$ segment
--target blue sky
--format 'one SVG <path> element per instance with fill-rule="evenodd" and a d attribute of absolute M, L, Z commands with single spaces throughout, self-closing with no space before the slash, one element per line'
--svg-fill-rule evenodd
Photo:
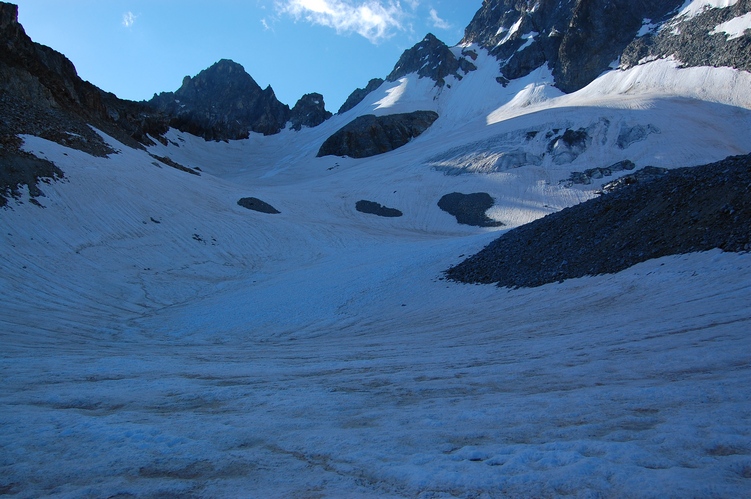
<path fill-rule="evenodd" d="M 250 75 L 263 87 L 270 84 L 281 101 L 292 106 L 303 94 L 316 91 L 323 94 L 328 109 L 335 112 L 353 89 L 365 86 L 372 77 L 386 77 L 403 51 L 418 42 L 430 31 L 451 46 L 460 41 L 465 27 L 482 4 L 482 0 L 218 0 L 212 2 L 184 0 L 15 0 L 19 7 L 19 19 L 32 39 L 62 52 L 74 63 L 81 77 L 123 98 L 135 100 L 148 99 L 156 92 L 177 90 L 185 75 L 193 76 L 220 59 L 227 58 L 242 64 Z"/>

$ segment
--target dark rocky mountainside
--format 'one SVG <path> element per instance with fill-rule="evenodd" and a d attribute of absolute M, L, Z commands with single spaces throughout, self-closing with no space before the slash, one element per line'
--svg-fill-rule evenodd
<path fill-rule="evenodd" d="M 644 261 L 664 256 L 709 250 L 719 248 L 725 251 L 742 252 L 751 251 L 751 154 L 729 158 L 706 166 L 670 170 L 663 175 L 644 176 L 610 193 L 553 214 L 510 231 L 473 256 L 446 272 L 450 279 L 470 283 L 496 283 L 502 287 L 534 287 L 571 278 L 617 272 Z"/>
<path fill-rule="evenodd" d="M 408 74 L 417 73 L 420 78 L 427 77 L 433 79 L 439 87 L 445 85 L 445 78 L 451 75 L 461 80 L 466 73 L 477 69 L 475 65 L 466 58 L 477 54 L 466 54 L 458 58 L 454 54 L 446 44 L 439 40 L 432 34 L 428 34 L 423 40 L 403 53 L 393 70 L 387 77 L 387 81 L 395 81 Z"/>
<path fill-rule="evenodd" d="M 708 35 L 716 25 L 751 10 L 750 0 L 740 0 L 735 6 L 725 9 L 711 9 L 691 19 L 671 19 L 685 0 L 486 0 L 466 29 L 463 43 L 476 43 L 490 51 L 501 63 L 502 81 L 523 77 L 546 62 L 551 68 L 558 88 L 568 93 L 583 88 L 622 56 L 625 66 L 633 65 L 647 57 L 656 58 L 674 55 L 683 63 L 689 65 L 727 65 L 748 70 L 751 47 L 748 35 L 729 41 L 724 34 Z M 638 36 L 646 25 L 653 28 L 646 36 Z M 671 24 L 670 29 L 657 30 L 667 22 Z"/>
<path fill-rule="evenodd" d="M 733 38 L 722 32 L 714 31 L 717 26 L 751 11 L 751 0 L 740 0 L 734 6 L 720 9 L 709 9 L 689 19 L 680 17 L 669 21 L 663 25 L 652 24 L 645 34 L 634 39 L 625 49 L 621 58 L 621 68 L 636 66 L 640 61 L 675 56 L 678 61 L 687 66 L 724 66 L 751 71 L 751 34 L 748 30 L 744 36 Z"/>
<path fill-rule="evenodd" d="M 0 205 L 6 204 L 6 195 L 18 195 L 18 185 L 27 185 L 32 196 L 43 194 L 36 185 L 39 179 L 59 177 L 64 174 L 53 165 L 21 151 L 18 135 L 31 134 L 96 155 L 102 156 L 114 152 L 89 125 L 94 126 L 125 144 L 135 147 L 151 143 L 147 135 L 158 137 L 167 130 L 167 121 L 141 104 L 118 99 L 114 94 L 105 92 L 79 77 L 74 66 L 66 57 L 50 48 L 33 42 L 18 22 L 18 9 L 16 5 L 0 2 L 0 117 Z"/>
<path fill-rule="evenodd" d="M 383 84 L 384 80 L 380 78 L 374 78 L 369 81 L 365 88 L 358 88 L 351 93 L 336 114 L 341 114 L 353 108 L 365 99 L 365 97 L 377 89 Z"/>
<path fill-rule="evenodd" d="M 240 139 L 249 137 L 249 130 L 267 135 L 278 133 L 286 124 L 290 117 L 290 108 L 278 101 L 271 86 L 263 90 L 241 65 L 229 60 L 221 60 L 192 78 L 186 76 L 181 87 L 176 92 L 165 92 L 155 96 L 148 102 L 156 111 L 170 116 L 170 125 L 180 130 L 211 140 Z"/>
<path fill-rule="evenodd" d="M 438 114 L 432 111 L 415 111 L 415 112 L 376 117 L 375 115 L 360 116 L 337 131 L 323 143 L 317 155 L 319 157 L 330 155 L 364 158 L 388 152 L 404 145 L 427 130 L 438 118 Z"/>
<path fill-rule="evenodd" d="M 333 114 L 326 110 L 323 96 L 319 93 L 311 93 L 303 96 L 295 105 L 292 109 L 290 115 L 291 128 L 297 131 L 301 130 L 302 126 L 311 127 L 317 126 L 331 117 Z"/>

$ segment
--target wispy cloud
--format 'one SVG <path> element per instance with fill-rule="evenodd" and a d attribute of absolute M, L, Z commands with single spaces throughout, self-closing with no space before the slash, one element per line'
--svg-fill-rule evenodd
<path fill-rule="evenodd" d="M 308 22 L 332 28 L 339 33 L 356 33 L 375 43 L 392 36 L 395 32 L 404 30 L 403 21 L 407 14 L 398 1 L 370 0 L 277 0 L 276 5 L 279 12 L 293 17 L 297 20 L 303 19 Z M 411 1 L 410 5 L 417 2 Z"/>
<path fill-rule="evenodd" d="M 452 25 L 445 20 L 439 17 L 436 9 L 432 8 L 430 10 L 430 18 L 435 28 L 447 30 L 452 28 Z"/>
<path fill-rule="evenodd" d="M 122 17 L 122 25 L 127 28 L 129 28 L 133 26 L 137 18 L 137 16 L 131 12 L 130 11 L 125 13 L 124 13 Z"/>

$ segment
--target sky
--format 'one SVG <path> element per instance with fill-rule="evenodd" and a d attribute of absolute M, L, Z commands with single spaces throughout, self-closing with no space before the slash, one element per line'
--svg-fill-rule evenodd
<path fill-rule="evenodd" d="M 243 65 L 248 73 L 263 87 L 271 85 L 280 101 L 292 106 L 305 93 L 318 92 L 323 94 L 327 109 L 335 113 L 354 88 L 364 87 L 371 78 L 384 77 L 390 73 L 402 53 L 431 32 L 450 46 L 461 41 L 464 29 L 482 4 L 482 0 L 218 0 L 210 2 L 189 0 L 14 0 L 19 7 L 19 20 L 31 38 L 64 54 L 74 63 L 80 76 L 105 90 L 129 100 L 145 100 L 160 92 L 178 90 L 185 75 L 193 76 L 221 59 L 231 59 Z"/>

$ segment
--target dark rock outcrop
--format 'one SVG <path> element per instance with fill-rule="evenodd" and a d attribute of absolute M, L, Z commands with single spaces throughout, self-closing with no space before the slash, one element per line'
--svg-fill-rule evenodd
<path fill-rule="evenodd" d="M 588 169 L 582 172 L 572 172 L 569 179 L 561 181 L 560 184 L 570 187 L 575 184 L 583 185 L 587 185 L 591 184 L 593 179 L 596 180 L 611 176 L 613 173 L 625 170 L 633 170 L 636 166 L 631 160 L 622 160 L 607 167 L 599 168 L 594 168 Z"/>
<path fill-rule="evenodd" d="M 245 197 L 238 200 L 237 204 L 240 206 L 250 210 L 259 212 L 267 214 L 279 214 L 279 211 L 269 204 L 257 198 L 253 197 Z"/>
<path fill-rule="evenodd" d="M 364 158 L 388 152 L 404 145 L 427 130 L 438 118 L 438 114 L 432 111 L 415 111 L 415 112 L 376 117 L 372 115 L 360 116 L 336 132 L 324 142 L 316 157 L 331 155 Z"/>
<path fill-rule="evenodd" d="M 356 203 L 356 210 L 362 213 L 375 215 L 390 218 L 400 217 L 404 215 L 400 210 L 387 207 L 375 202 L 366 200 L 361 200 Z"/>
<path fill-rule="evenodd" d="M 496 227 L 503 226 L 503 223 L 489 218 L 486 213 L 495 203 L 492 197 L 487 193 L 482 192 L 480 193 L 464 194 L 455 192 L 443 196 L 438 203 L 439 208 L 456 217 L 458 223 L 461 224 L 482 227 Z"/>
<path fill-rule="evenodd" d="M 490 51 L 501 62 L 502 82 L 525 76 L 545 63 L 552 69 L 557 87 L 566 92 L 571 92 L 584 87 L 604 71 L 619 57 L 641 29 L 644 18 L 658 23 L 683 4 L 683 0 L 545 0 L 528 1 L 508 0 L 486 0 L 466 29 L 463 43 L 476 43 Z"/>
<path fill-rule="evenodd" d="M 393 70 L 387 77 L 387 81 L 393 82 L 406 75 L 416 72 L 420 78 L 427 77 L 436 81 L 436 85 L 441 87 L 445 85 L 445 78 L 451 75 L 460 80 L 468 72 L 476 69 L 475 65 L 465 57 L 457 58 L 448 46 L 432 34 L 428 34 L 423 40 L 403 53 Z"/>
<path fill-rule="evenodd" d="M 322 95 L 318 93 L 311 93 L 303 96 L 295 105 L 292 109 L 290 116 L 291 128 L 297 131 L 301 130 L 302 126 L 311 127 L 317 126 L 331 117 L 333 114 L 326 110 L 324 100 Z"/>
<path fill-rule="evenodd" d="M 751 250 L 751 155 L 744 155 L 699 167 L 677 169 L 636 182 L 622 188 L 509 231 L 480 252 L 447 271 L 447 276 L 454 280 L 471 283 L 496 283 L 502 287 L 533 287 L 577 277 L 618 272 L 638 263 L 663 256 L 703 251 L 719 248 L 725 251 L 742 252 Z"/>
<path fill-rule="evenodd" d="M 341 114 L 353 108 L 365 99 L 365 97 L 377 89 L 383 84 L 384 80 L 380 78 L 375 78 L 370 80 L 365 88 L 358 88 L 352 92 L 336 114 Z"/>
<path fill-rule="evenodd" d="M 37 197 L 45 195 L 38 186 L 39 181 L 47 181 L 61 179 L 65 174 L 52 162 L 38 158 L 15 147 L 6 147 L 4 143 L 0 151 L 0 207 L 7 206 L 8 197 L 20 198 L 21 194 L 18 186 L 25 185 L 28 189 L 32 203 Z"/>
<path fill-rule="evenodd" d="M 272 87 L 262 89 L 241 65 L 229 60 L 221 60 L 192 78 L 186 75 L 181 86 L 176 92 L 165 92 L 154 96 L 148 103 L 156 110 L 170 116 L 170 125 L 182 131 L 202 137 L 207 140 L 227 140 L 248 138 L 250 131 L 269 135 L 277 133 L 285 126 L 290 116 L 289 107 L 277 100 Z"/>

